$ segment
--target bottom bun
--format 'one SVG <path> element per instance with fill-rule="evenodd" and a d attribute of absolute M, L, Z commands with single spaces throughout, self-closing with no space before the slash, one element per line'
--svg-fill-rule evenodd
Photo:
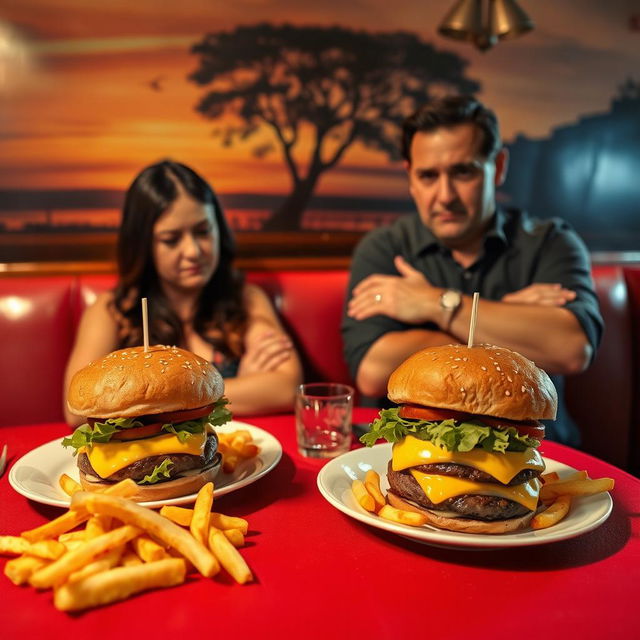
<path fill-rule="evenodd" d="M 453 531 L 476 534 L 502 534 L 527 528 L 535 512 L 531 512 L 520 517 L 494 521 L 485 521 L 459 517 L 448 517 L 440 515 L 433 511 L 421 507 L 400 497 L 392 491 L 388 491 L 387 496 L 388 502 L 393 506 L 399 509 L 421 513 L 426 516 L 429 524 L 436 527 Z"/>
<path fill-rule="evenodd" d="M 182 476 L 173 480 L 146 485 L 137 485 L 138 492 L 128 498 L 137 502 L 146 502 L 166 500 L 189 495 L 195 493 L 204 485 L 214 480 L 220 470 L 222 460 L 220 454 L 216 454 L 211 465 L 207 466 L 199 473 Z M 80 482 L 84 490 L 91 491 L 98 491 L 103 490 L 115 484 L 96 480 L 80 471 Z"/>

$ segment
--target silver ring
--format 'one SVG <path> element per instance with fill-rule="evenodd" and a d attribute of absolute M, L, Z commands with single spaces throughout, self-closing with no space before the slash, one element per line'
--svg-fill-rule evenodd
<path fill-rule="evenodd" d="M 380 303 L 382 300 L 382 296 L 380 293 L 376 293 L 374 297 L 374 301 L 377 303 Z"/>

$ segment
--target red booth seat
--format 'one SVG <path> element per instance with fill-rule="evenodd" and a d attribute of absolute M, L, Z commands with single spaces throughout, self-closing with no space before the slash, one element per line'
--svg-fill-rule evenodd
<path fill-rule="evenodd" d="M 0 424 L 22 424 L 62 420 L 62 389 L 64 368 L 82 310 L 102 291 L 113 285 L 114 276 L 69 276 L 16 276 L 0 278 L 0 338 L 3 348 L 0 360 L 1 402 Z M 602 345 L 591 368 L 583 374 L 570 378 L 567 383 L 567 398 L 570 410 L 582 430 L 585 450 L 623 468 L 638 472 L 640 468 L 640 453 L 636 444 L 640 427 L 640 282 L 640 268 L 600 265 L 593 268 L 597 292 L 607 327 Z M 348 371 L 343 361 L 340 321 L 348 277 L 347 270 L 328 271 L 285 271 L 248 273 L 249 280 L 261 285 L 269 294 L 303 356 L 306 380 L 349 381 Z"/>

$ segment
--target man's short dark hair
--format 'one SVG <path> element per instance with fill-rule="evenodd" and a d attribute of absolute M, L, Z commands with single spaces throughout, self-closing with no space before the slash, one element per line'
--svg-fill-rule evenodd
<path fill-rule="evenodd" d="M 470 123 L 476 125 L 484 135 L 480 151 L 485 158 L 491 158 L 496 155 L 502 146 L 498 123 L 495 113 L 473 97 L 465 95 L 450 95 L 444 97 L 432 99 L 404 121 L 402 136 L 402 157 L 411 163 L 411 145 L 414 135 L 418 132 L 429 132 L 441 127 L 449 127 L 461 124 Z"/>

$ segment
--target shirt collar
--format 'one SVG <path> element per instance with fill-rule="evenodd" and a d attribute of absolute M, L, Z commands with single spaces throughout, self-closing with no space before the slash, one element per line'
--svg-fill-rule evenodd
<path fill-rule="evenodd" d="M 416 257 L 427 252 L 439 249 L 448 252 L 449 250 L 444 247 L 433 234 L 430 229 L 423 224 L 418 214 L 415 217 L 414 254 Z M 506 216 L 504 211 L 497 205 L 496 212 L 490 226 L 485 234 L 484 242 L 485 246 L 496 241 L 506 247 L 509 243 L 505 230 Z"/>

